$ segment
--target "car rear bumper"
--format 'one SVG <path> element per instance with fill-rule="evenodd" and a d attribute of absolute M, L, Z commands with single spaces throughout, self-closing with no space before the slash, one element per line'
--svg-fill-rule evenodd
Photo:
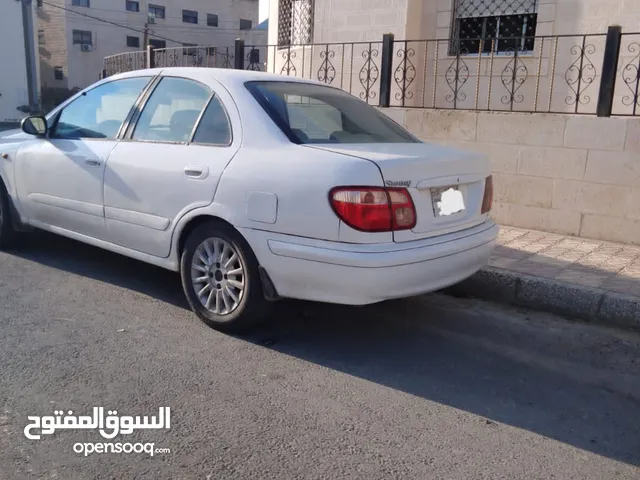
<path fill-rule="evenodd" d="M 362 305 L 390 299 L 412 296 L 437 290 L 457 283 L 469 277 L 486 265 L 494 248 L 499 228 L 495 223 L 489 220 L 481 225 L 470 229 L 425 240 L 388 244 L 352 244 L 322 241 L 247 229 L 240 230 L 254 250 L 259 262 L 268 273 L 279 295 L 283 297 L 352 305 Z"/>

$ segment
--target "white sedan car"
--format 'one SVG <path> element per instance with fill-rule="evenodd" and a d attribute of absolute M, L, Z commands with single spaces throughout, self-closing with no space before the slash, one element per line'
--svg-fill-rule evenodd
<path fill-rule="evenodd" d="M 193 311 L 210 326 L 222 330 L 238 330 L 264 318 L 272 301 L 283 297 L 353 305 L 362 305 L 434 291 L 456 283 L 474 274 L 489 261 L 499 229 L 489 216 L 493 191 L 488 158 L 422 142 L 376 109 L 338 89 L 315 82 L 259 72 L 201 68 L 169 68 L 130 72 L 106 78 L 74 96 L 47 115 L 25 118 L 21 131 L 6 132 L 0 139 L 0 248 L 9 248 L 21 232 L 36 227 L 181 273 L 184 292 Z"/>

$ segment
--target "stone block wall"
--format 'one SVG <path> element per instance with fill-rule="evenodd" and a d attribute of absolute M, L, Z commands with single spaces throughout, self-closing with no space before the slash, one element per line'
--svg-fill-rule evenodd
<path fill-rule="evenodd" d="M 406 127 L 423 140 L 487 154 L 492 160 L 495 189 L 493 216 L 501 224 L 597 239 L 640 245 L 640 118 L 600 118 L 587 116 L 457 111 L 421 109 L 389 108 L 381 110 Z"/>
<path fill-rule="evenodd" d="M 63 0 L 53 0 L 37 8 L 37 23 L 41 38 L 38 45 L 40 65 L 40 78 L 43 94 L 50 90 L 65 90 L 69 87 L 68 82 L 69 71 L 68 66 L 68 38 L 66 28 L 66 19 L 65 12 L 56 7 L 64 7 L 65 3 Z M 55 67 L 62 67 L 63 79 L 55 79 Z"/>

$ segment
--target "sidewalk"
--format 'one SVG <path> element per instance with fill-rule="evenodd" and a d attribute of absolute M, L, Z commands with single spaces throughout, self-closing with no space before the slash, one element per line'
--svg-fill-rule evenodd
<path fill-rule="evenodd" d="M 539 309 L 592 321 L 596 321 L 628 328 L 640 328 L 640 247 L 502 226 L 497 247 L 488 267 L 470 279 L 448 290 L 454 294 L 477 297 Z"/>
<path fill-rule="evenodd" d="M 20 128 L 20 125 L 16 123 L 10 123 L 0 122 L 0 131 L 3 131 L 13 129 Z"/>

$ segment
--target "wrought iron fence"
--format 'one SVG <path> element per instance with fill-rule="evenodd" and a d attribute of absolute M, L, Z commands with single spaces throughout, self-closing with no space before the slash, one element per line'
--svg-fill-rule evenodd
<path fill-rule="evenodd" d="M 252 45 L 246 46 L 243 41 L 236 41 L 235 46 L 189 46 L 155 49 L 150 47 L 147 51 L 131 52 L 105 57 L 101 77 L 104 78 L 119 73 L 148 68 L 188 67 L 237 68 L 258 71 L 266 71 L 269 46 L 261 45 Z M 275 51 L 275 47 L 270 47 Z"/>
<path fill-rule="evenodd" d="M 619 27 L 610 27 L 608 33 L 525 37 L 467 39 L 463 45 L 457 39 L 411 40 L 395 40 L 393 35 L 385 35 L 380 42 L 329 43 L 279 46 L 272 45 L 248 46 L 239 39 L 233 47 L 180 47 L 147 52 L 147 65 L 156 67 L 188 66 L 230 68 L 263 71 L 314 80 L 343 89 L 372 105 L 390 107 L 423 108 L 488 111 L 512 111 L 536 113 L 565 113 L 608 116 L 613 115 L 640 115 L 640 33 L 622 33 Z M 107 74 L 138 65 L 146 52 L 134 52 L 105 58 Z M 500 49 L 493 48 L 498 41 L 503 43 Z"/>
<path fill-rule="evenodd" d="M 619 70 L 620 74 L 616 76 L 614 88 L 617 97 L 614 105 L 613 114 L 622 115 L 630 115 L 637 116 L 640 112 L 640 34 L 621 34 L 620 38 L 619 53 Z"/>
<path fill-rule="evenodd" d="M 233 47 L 212 47 L 190 46 L 188 47 L 182 47 L 158 49 L 152 50 L 153 59 L 151 61 L 154 66 L 158 68 L 179 67 L 203 67 L 230 68 L 234 68 L 234 60 Z"/>
<path fill-rule="evenodd" d="M 103 70 L 101 76 L 105 77 L 120 73 L 146 68 L 148 64 L 146 51 L 136 51 L 134 52 L 128 52 L 105 57 L 103 63 Z"/>
<path fill-rule="evenodd" d="M 321 82 L 329 85 L 336 86 L 350 93 L 371 104 L 378 105 L 380 92 L 382 47 L 382 42 L 353 42 L 345 43 L 309 44 L 296 46 L 278 47 L 271 50 L 272 54 L 269 59 L 269 72 L 303 78 Z"/>
<path fill-rule="evenodd" d="M 393 42 L 393 79 L 390 106 L 450 109 L 588 114 L 596 114 L 596 109 L 607 34 L 553 36 L 484 38 L 470 39 L 466 45 L 474 45 L 475 52 L 462 45 L 451 54 L 451 40 L 399 41 Z M 500 51 L 495 48 L 496 42 L 503 43 Z"/>

